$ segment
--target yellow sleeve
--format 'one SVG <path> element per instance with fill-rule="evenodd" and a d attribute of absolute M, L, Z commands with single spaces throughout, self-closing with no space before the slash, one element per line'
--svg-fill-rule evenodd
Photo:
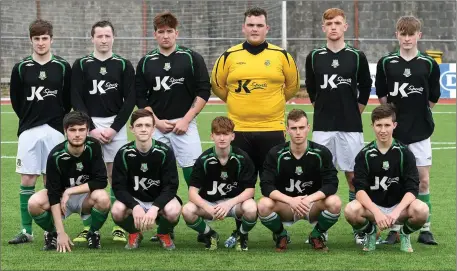
<path fill-rule="evenodd" d="M 228 75 L 228 68 L 224 65 L 225 59 L 225 54 L 222 54 L 217 60 L 213 68 L 211 78 L 211 84 L 213 93 L 218 97 L 225 102 L 226 102 L 228 93 L 228 89 L 226 84 Z"/>
<path fill-rule="evenodd" d="M 284 90 L 285 100 L 287 101 L 294 97 L 298 91 L 300 87 L 300 79 L 299 72 L 296 65 L 295 61 L 289 53 L 287 53 L 287 58 L 285 57 L 284 59 L 283 68 L 285 79 L 285 85 Z"/>

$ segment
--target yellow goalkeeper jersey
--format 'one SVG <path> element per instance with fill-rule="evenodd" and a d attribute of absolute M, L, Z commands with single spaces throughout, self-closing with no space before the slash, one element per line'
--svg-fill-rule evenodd
<path fill-rule="evenodd" d="M 229 117 L 235 124 L 235 131 L 274 131 L 285 130 L 285 103 L 296 94 L 299 88 L 299 73 L 294 60 L 288 52 L 281 48 L 266 42 L 258 46 L 253 46 L 245 42 L 230 48 L 220 56 L 213 67 L 211 82 L 213 93 L 227 103 Z"/>

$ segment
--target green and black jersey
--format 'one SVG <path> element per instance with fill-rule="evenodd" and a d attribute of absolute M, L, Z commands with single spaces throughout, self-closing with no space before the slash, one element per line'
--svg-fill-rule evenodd
<path fill-rule="evenodd" d="M 135 141 L 128 143 L 121 148 L 117 153 L 114 160 L 112 186 L 116 199 L 125 204 L 128 208 L 132 209 L 139 203 L 133 198 L 146 202 L 151 202 L 160 209 L 164 208 L 166 204 L 176 196 L 179 183 L 175 157 L 173 151 L 166 144 L 153 140 L 151 149 L 146 153 L 140 152 L 136 147 Z"/>
<path fill-rule="evenodd" d="M 23 59 L 13 67 L 10 83 L 10 96 L 12 107 L 19 119 L 18 137 L 24 131 L 40 125 L 47 124 L 63 134 L 63 116 L 71 110 L 71 95 L 70 91 L 71 75 L 71 68 L 67 61 L 57 55 L 52 55 L 51 60 L 42 65 L 32 59 L 32 55 Z"/>
<path fill-rule="evenodd" d="M 68 150 L 68 141 L 64 141 L 53 148 L 48 156 L 46 170 L 47 178 L 46 185 L 49 201 L 51 206 L 60 203 L 61 196 L 66 189 L 87 183 L 91 191 L 98 189 L 104 189 L 107 185 L 107 174 L 100 143 L 91 137 L 87 137 L 84 146 L 84 150 L 79 157 L 73 156 Z"/>
<path fill-rule="evenodd" d="M 358 104 L 366 105 L 368 101 L 371 89 L 372 81 L 367 58 L 363 52 L 350 46 L 346 45 L 346 47 L 335 53 L 326 47 L 317 48 L 311 51 L 306 58 L 306 86 L 310 99 L 314 104 L 314 116 L 313 127 L 314 131 L 331 131 L 354 132 L 362 132 L 362 122 Z"/>
<path fill-rule="evenodd" d="M 290 147 L 290 142 L 283 143 L 272 148 L 265 159 L 263 172 L 260 178 L 261 191 L 263 196 L 268 197 L 275 190 L 292 197 L 312 194 L 318 191 L 322 192 L 327 196 L 337 193 L 338 184 L 337 171 L 333 165 L 331 152 L 324 146 L 308 140 L 308 145 L 306 150 L 302 157 L 298 160 L 292 153 Z"/>
<path fill-rule="evenodd" d="M 379 151 L 375 141 L 368 144 L 360 151 L 355 160 L 354 177 L 353 183 L 355 187 L 356 191 L 364 190 L 373 202 L 379 206 L 386 207 L 390 207 L 399 203 L 408 191 L 417 197 L 419 189 L 419 177 L 414 155 L 404 144 L 394 140 L 389 150 L 384 154 Z"/>
<path fill-rule="evenodd" d="M 194 165 L 189 185 L 199 189 L 199 195 L 206 200 L 212 202 L 228 198 L 232 198 L 237 196 L 243 192 L 246 188 L 254 188 L 256 183 L 256 176 L 253 163 L 247 153 L 237 147 L 231 146 L 228 160 L 225 166 L 221 164 L 213 147 L 204 151 L 196 161 Z"/>
<path fill-rule="evenodd" d="M 138 108 L 143 108 L 150 106 L 159 119 L 171 119 L 182 118 L 188 112 L 197 96 L 207 101 L 211 93 L 211 88 L 209 76 L 206 65 L 202 56 L 193 50 L 180 46 L 176 45 L 176 50 L 168 56 L 161 54 L 157 48 L 140 59 L 136 70 L 135 87 L 137 94 L 137 104 Z"/>

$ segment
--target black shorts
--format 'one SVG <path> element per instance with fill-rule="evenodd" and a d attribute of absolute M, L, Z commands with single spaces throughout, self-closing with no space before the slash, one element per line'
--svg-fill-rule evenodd
<path fill-rule="evenodd" d="M 254 164 L 256 172 L 260 174 L 263 170 L 263 164 L 266 156 L 271 148 L 275 146 L 280 144 L 285 143 L 285 135 L 284 131 L 277 131 L 255 132 L 243 132 L 235 131 L 235 138 L 231 145 L 238 147 L 247 153 L 252 160 Z"/>

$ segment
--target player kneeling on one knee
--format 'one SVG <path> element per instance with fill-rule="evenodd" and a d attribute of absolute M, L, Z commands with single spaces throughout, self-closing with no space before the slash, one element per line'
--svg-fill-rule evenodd
<path fill-rule="evenodd" d="M 129 233 L 129 238 L 125 248 L 130 249 L 138 248 L 143 237 L 142 232 L 152 229 L 156 222 L 159 226 L 157 235 L 162 246 L 169 251 L 175 249 L 175 245 L 169 234 L 178 223 L 181 212 L 181 201 L 177 195 L 177 191 L 179 183 L 175 157 L 172 149 L 163 143 L 152 139 L 155 123 L 153 112 L 144 109 L 140 109 L 133 112 L 130 122 L 132 132 L 135 136 L 135 140 L 123 146 L 117 153 L 114 160 L 112 187 L 117 200 L 113 205 L 111 212 L 114 222 Z"/>
<path fill-rule="evenodd" d="M 287 247 L 288 240 L 287 232 L 284 228 L 282 222 L 293 223 L 301 219 L 307 219 L 310 223 L 317 222 L 309 237 L 309 241 L 313 248 L 320 251 L 328 251 L 323 234 L 338 221 L 341 209 L 341 201 L 336 194 L 338 186 L 337 172 L 332 162 L 332 156 L 329 150 L 323 146 L 308 140 L 307 137 L 310 127 L 306 113 L 302 110 L 294 109 L 287 115 L 287 131 L 290 136 L 290 141 L 272 148 L 266 158 L 263 172 L 260 179 L 261 190 L 263 196 L 258 203 L 258 210 L 260 222 L 273 232 L 277 251 L 284 251 Z"/>
<path fill-rule="evenodd" d="M 228 216 L 242 221 L 242 225 L 238 231 L 236 247 L 239 251 L 248 251 L 248 232 L 255 226 L 257 218 L 257 207 L 254 199 L 256 178 L 253 163 L 247 154 L 240 149 L 230 145 L 234 138 L 234 123 L 226 117 L 217 117 L 211 123 L 211 138 L 216 145 L 203 152 L 194 165 L 189 186 L 189 202 L 183 206 L 183 216 L 187 226 L 204 235 L 206 249 L 211 250 L 218 249 L 219 234 L 209 227 L 205 220 L 221 220 Z"/>
<path fill-rule="evenodd" d="M 56 250 L 60 252 L 71 251 L 72 243 L 64 229 L 63 219 L 74 213 L 85 215 L 91 215 L 92 221 L 87 237 L 89 248 L 100 248 L 100 237 L 99 230 L 107 219 L 110 206 L 110 198 L 104 189 L 107 185 L 107 175 L 100 143 L 87 136 L 90 119 L 85 113 L 74 111 L 66 115 L 63 122 L 67 140 L 59 144 L 50 152 L 47 162 L 47 176 L 46 188 L 33 195 L 28 202 L 28 209 L 36 224 L 45 230 L 45 243 L 44 250 Z"/>
<path fill-rule="evenodd" d="M 429 213 L 428 206 L 416 198 L 419 191 L 419 177 L 413 153 L 403 144 L 395 140 L 392 135 L 396 126 L 394 109 L 390 104 L 385 104 L 374 109 L 371 116 L 373 129 L 377 139 L 369 144 L 356 156 L 354 184 L 356 189 L 356 199 L 348 204 L 345 209 L 345 216 L 348 222 L 353 226 L 356 231 L 366 233 L 363 251 L 373 251 L 376 247 L 376 226 L 381 230 L 389 229 L 394 224 L 404 223 L 400 233 L 401 250 L 405 252 L 413 252 L 410 241 L 410 233 L 420 229 L 426 221 Z"/>

